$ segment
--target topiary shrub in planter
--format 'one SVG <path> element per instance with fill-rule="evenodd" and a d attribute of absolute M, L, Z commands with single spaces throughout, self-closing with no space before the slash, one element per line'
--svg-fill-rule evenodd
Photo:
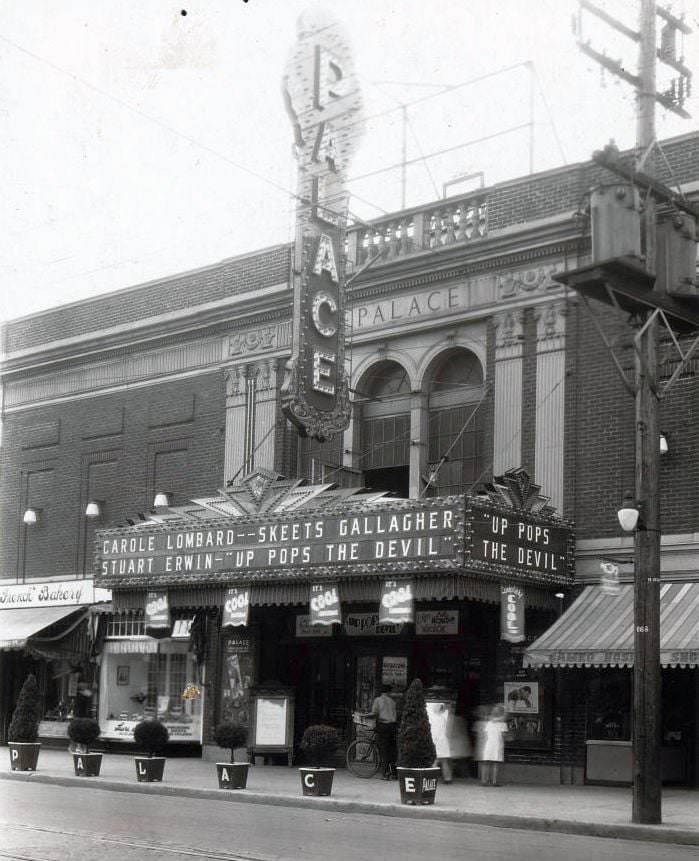
<path fill-rule="evenodd" d="M 241 724 L 233 722 L 225 722 L 217 726 L 214 736 L 217 745 L 231 751 L 230 762 L 216 762 L 220 789 L 246 789 L 249 762 L 235 762 L 235 749 L 245 746 L 248 738 L 248 728 Z"/>
<path fill-rule="evenodd" d="M 169 738 L 169 732 L 162 722 L 154 718 L 150 718 L 139 722 L 135 727 L 133 733 L 136 745 L 145 750 L 148 756 L 135 756 L 137 778 L 139 782 L 151 782 L 162 781 L 165 762 L 165 756 L 155 756 L 163 751 Z"/>
<path fill-rule="evenodd" d="M 31 673 L 24 681 L 8 730 L 8 743 L 10 754 L 10 761 L 12 770 L 26 771 L 31 770 L 35 772 L 41 745 L 37 741 L 39 724 L 42 712 L 41 697 L 35 676 Z"/>
<path fill-rule="evenodd" d="M 323 766 L 337 749 L 340 741 L 340 735 L 337 729 L 327 725 L 319 724 L 306 727 L 299 748 L 317 765 L 299 768 L 303 795 L 312 796 L 326 796 L 331 794 L 333 780 L 335 768 Z"/>
<path fill-rule="evenodd" d="M 98 738 L 101 732 L 98 722 L 91 718 L 72 718 L 68 725 L 68 736 L 78 749 L 73 752 L 74 767 L 76 776 L 99 776 L 102 759 L 102 753 L 91 753 L 90 748 Z"/>
<path fill-rule="evenodd" d="M 397 740 L 398 757 L 397 766 L 401 799 L 402 804 L 434 804 L 435 795 L 440 769 L 434 765 L 436 758 L 436 750 L 432 739 L 422 683 L 417 677 L 411 684 L 406 694 Z"/>

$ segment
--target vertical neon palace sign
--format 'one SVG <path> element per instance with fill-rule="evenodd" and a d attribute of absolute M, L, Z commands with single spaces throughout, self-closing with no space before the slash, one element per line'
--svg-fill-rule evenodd
<path fill-rule="evenodd" d="M 345 353 L 344 239 L 347 214 L 347 193 L 344 187 L 347 168 L 357 147 L 362 128 L 361 98 L 354 75 L 349 45 L 339 25 L 323 11 L 315 10 L 300 17 L 298 24 L 298 37 L 287 66 L 283 81 L 284 100 L 293 125 L 298 166 L 297 201 L 293 279 L 294 299 L 292 356 L 288 363 L 282 389 L 282 407 L 287 418 L 294 423 L 300 435 L 322 440 L 345 429 L 349 425 L 350 411 L 348 383 L 344 367 Z"/>

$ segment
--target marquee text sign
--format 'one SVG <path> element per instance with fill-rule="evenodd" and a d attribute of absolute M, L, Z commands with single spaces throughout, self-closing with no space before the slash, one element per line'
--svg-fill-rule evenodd
<path fill-rule="evenodd" d="M 486 567 L 516 569 L 525 574 L 538 574 L 564 576 L 568 575 L 568 546 L 569 528 L 512 510 L 472 507 L 470 560 L 481 563 Z"/>
<path fill-rule="evenodd" d="M 282 521 L 234 523 L 214 528 L 183 528 L 151 533 L 101 535 L 97 543 L 98 576 L 117 579 L 141 575 L 151 582 L 174 580 L 183 573 L 241 572 L 334 564 L 373 563 L 384 565 L 390 571 L 392 564 L 409 561 L 432 562 L 455 559 L 458 546 L 458 526 L 461 522 L 461 513 L 456 507 L 435 505 L 416 510 L 384 509 L 380 512 L 360 515 L 290 519 Z"/>

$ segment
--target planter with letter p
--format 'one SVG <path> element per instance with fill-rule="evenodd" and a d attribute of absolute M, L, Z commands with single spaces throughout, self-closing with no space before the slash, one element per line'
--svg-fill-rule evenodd
<path fill-rule="evenodd" d="M 335 769 L 323 767 L 304 767 L 299 769 L 301 780 L 302 790 L 303 796 L 329 796 L 332 790 L 332 786 Z"/>
<path fill-rule="evenodd" d="M 19 742 L 9 742 L 10 762 L 12 771 L 36 771 L 38 759 L 41 743 Z"/>
<path fill-rule="evenodd" d="M 400 792 L 401 804 L 427 805 L 434 803 L 436 790 L 440 771 L 439 767 L 417 768 L 406 768 L 398 766 L 397 770 Z"/>

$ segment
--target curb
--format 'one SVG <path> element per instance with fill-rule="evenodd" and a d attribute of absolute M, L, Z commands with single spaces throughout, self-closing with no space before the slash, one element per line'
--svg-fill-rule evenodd
<path fill-rule="evenodd" d="M 183 797 L 236 803 L 259 804 L 393 817 L 464 823 L 493 827 L 649 842 L 685 845 L 699 845 L 699 831 L 633 824 L 610 824 L 550 818 L 472 812 L 457 808 L 441 808 L 437 806 L 416 807 L 390 803 L 341 800 L 330 797 L 310 797 L 273 794 L 244 790 L 201 789 L 157 783 L 130 782 L 81 777 L 47 775 L 36 772 L 10 772 L 0 772 L 0 779 L 61 786 L 74 786 L 100 790 L 172 797 Z"/>

